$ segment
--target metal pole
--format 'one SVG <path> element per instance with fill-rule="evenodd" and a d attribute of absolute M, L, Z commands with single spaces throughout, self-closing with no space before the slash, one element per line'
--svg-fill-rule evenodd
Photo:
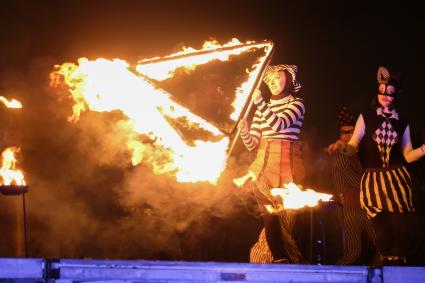
<path fill-rule="evenodd" d="M 309 255 L 310 259 L 310 263 L 313 263 L 313 208 L 310 208 L 310 251 L 309 249 L 310 254 Z"/>
<path fill-rule="evenodd" d="M 23 209 L 23 216 L 24 234 L 24 246 L 25 258 L 29 257 L 28 256 L 27 245 L 27 239 L 26 216 L 26 212 L 25 195 L 25 191 L 22 195 Z"/>
<path fill-rule="evenodd" d="M 249 113 L 252 108 L 254 103 L 252 97 L 252 95 L 254 92 L 260 85 L 265 72 L 266 68 L 269 64 L 274 53 L 274 45 L 272 45 L 270 53 L 267 58 L 261 69 L 260 74 L 257 78 L 255 83 L 254 86 L 255 86 L 251 91 L 250 96 L 249 94 L 250 100 L 250 101 L 248 105 L 244 115 L 243 115 L 242 119 L 246 119 L 249 114 Z M 240 134 L 240 130 L 241 129 L 237 128 L 237 131 L 228 152 L 228 156 L 231 156 L 230 155 L 233 150 L 237 140 L 238 140 Z M 241 119 L 241 117 L 238 121 L 238 123 Z"/>
<path fill-rule="evenodd" d="M 258 47 L 264 45 L 272 44 L 273 46 L 273 41 L 264 41 L 260 42 L 256 42 L 250 43 L 245 44 L 243 43 L 236 45 L 230 46 L 220 47 L 213 49 L 201 50 L 188 53 L 180 53 L 173 55 L 162 57 L 150 59 L 143 61 L 139 62 L 139 65 L 153 64 L 165 61 L 175 60 L 187 57 L 203 55 L 212 53 L 219 52 L 241 48 L 252 47 Z"/>

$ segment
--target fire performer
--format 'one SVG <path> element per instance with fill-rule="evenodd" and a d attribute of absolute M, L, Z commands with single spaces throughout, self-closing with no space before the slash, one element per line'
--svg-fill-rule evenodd
<path fill-rule="evenodd" d="M 300 252 L 291 234 L 295 213 L 281 210 L 276 214 L 272 214 L 265 209 L 266 205 L 277 205 L 277 199 L 271 195 L 271 188 L 280 187 L 289 182 L 300 183 L 304 176 L 304 169 L 300 155 L 301 149 L 300 134 L 305 112 L 303 100 L 294 96 L 301 88 L 300 83 L 296 81 L 297 65 L 277 65 L 275 66 L 268 66 L 264 77 L 264 81 L 270 89 L 271 95 L 270 101 L 266 102 L 259 90 L 255 90 L 252 100 L 257 108 L 250 128 L 246 120 L 241 120 L 238 125 L 241 137 L 247 149 L 251 151 L 257 148 L 257 155 L 249 170 L 254 175 L 255 179 L 253 190 L 263 218 L 266 241 L 274 262 L 307 263 Z M 255 262 L 263 262 L 261 251 L 251 255 L 250 261 Z M 259 243 L 264 242 L 260 233 Z M 270 252 L 266 249 L 265 254 Z"/>
<path fill-rule="evenodd" d="M 373 109 L 364 112 L 358 117 L 353 135 L 348 143 L 338 142 L 329 147 L 331 151 L 339 150 L 344 153 L 350 155 L 354 154 L 362 141 L 359 154 L 365 171 L 361 179 L 360 200 L 362 208 L 366 211 L 369 218 L 371 218 L 377 239 L 377 246 L 384 259 L 383 265 L 404 265 L 413 253 L 417 243 L 414 229 L 417 221 L 412 196 L 413 186 L 411 176 L 405 165 L 406 160 L 409 164 L 425 156 L 425 144 L 413 150 L 411 141 L 409 124 L 396 110 L 395 103 L 401 92 L 399 81 L 390 75 L 389 71 L 381 66 L 378 71 L 378 93 L 372 102 Z"/>
<path fill-rule="evenodd" d="M 330 166 L 332 183 L 342 205 L 342 209 L 341 213 L 342 219 L 343 249 L 343 256 L 336 263 L 342 265 L 359 264 L 358 260 L 362 251 L 362 234 L 366 231 L 367 238 L 374 248 L 376 245 L 376 237 L 370 219 L 368 219 L 366 213 L 361 209 L 359 196 L 360 186 L 360 182 L 363 171 L 357 154 L 350 156 L 337 152 L 331 155 L 330 162 Z M 339 128 L 339 141 L 346 145 L 350 140 L 354 130 L 354 117 L 348 112 L 347 107 L 342 106 L 338 114 L 337 120 Z M 375 255 L 374 264 L 379 260 L 379 256 Z"/>

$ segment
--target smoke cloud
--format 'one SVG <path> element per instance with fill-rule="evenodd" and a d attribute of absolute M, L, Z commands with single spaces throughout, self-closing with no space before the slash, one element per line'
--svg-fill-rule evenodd
<path fill-rule="evenodd" d="M 21 148 L 19 167 L 23 169 L 30 188 L 26 196 L 28 231 L 28 252 L 30 257 L 65 258 L 102 258 L 192 260 L 221 260 L 246 261 L 250 245 L 254 242 L 259 226 L 254 199 L 248 192 L 234 186 L 231 181 L 238 174 L 243 174 L 244 167 L 252 156 L 246 153 L 232 156 L 226 169 L 216 186 L 206 183 L 177 183 L 173 175 L 156 175 L 147 159 L 137 166 L 131 165 L 131 155 L 125 144 L 129 134 L 126 127 L 126 117 L 118 111 L 109 113 L 85 112 L 77 123 L 68 122 L 67 118 L 72 114 L 71 102 L 49 86 L 49 75 L 56 60 L 52 58 L 41 58 L 32 62 L 26 70 L 10 70 L 0 75 L 1 95 L 18 99 L 24 105 L 22 110 L 0 109 L 3 120 L 2 149 L 7 145 L 15 145 Z M 151 143 L 145 143 L 145 156 L 160 150 Z"/>

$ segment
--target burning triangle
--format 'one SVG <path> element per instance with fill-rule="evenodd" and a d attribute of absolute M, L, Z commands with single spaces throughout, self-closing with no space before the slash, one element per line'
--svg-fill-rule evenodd
<path fill-rule="evenodd" d="M 178 103 L 188 107 L 192 112 L 218 127 L 223 133 L 230 134 L 235 129 L 236 123 L 240 117 L 251 93 L 258 83 L 262 72 L 271 54 L 273 45 L 270 41 L 261 43 L 241 43 L 213 48 L 192 51 L 154 59 L 146 60 L 137 65 L 136 70 L 141 74 L 154 81 L 156 85 L 169 92 Z"/>
<path fill-rule="evenodd" d="M 170 163 L 158 170 L 162 173 L 167 171 L 174 173 L 178 181 L 185 182 L 209 181 L 214 184 L 224 169 L 231 148 L 230 141 L 234 140 L 236 126 L 239 119 L 247 114 L 252 104 L 250 98 L 253 91 L 260 84 L 263 73 L 271 58 L 274 44 L 270 41 L 241 43 L 236 40 L 224 45 L 212 44 L 200 50 L 188 49 L 178 53 L 163 57 L 144 60 L 134 67 L 130 67 L 125 61 L 98 59 L 94 61 L 80 59 L 78 65 L 68 63 L 61 66 L 58 72 L 64 76 L 64 80 L 69 87 L 75 103 L 73 119 L 77 120 L 80 113 L 88 109 L 101 112 L 119 110 L 128 117 L 134 131 L 139 134 L 149 136 L 159 146 L 167 149 Z M 138 164 L 142 159 L 143 146 L 137 139 L 126 143 L 133 154 L 133 165 Z"/>

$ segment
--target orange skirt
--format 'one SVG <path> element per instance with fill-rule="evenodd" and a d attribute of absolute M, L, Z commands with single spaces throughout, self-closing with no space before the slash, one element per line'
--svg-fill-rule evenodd
<path fill-rule="evenodd" d="M 285 184 L 292 182 L 300 184 L 305 175 L 305 172 L 301 157 L 301 141 L 290 141 L 278 139 L 261 139 L 256 158 L 251 165 L 249 170 L 254 173 L 256 178 L 262 177 L 266 183 L 272 187 L 281 187 Z"/>

